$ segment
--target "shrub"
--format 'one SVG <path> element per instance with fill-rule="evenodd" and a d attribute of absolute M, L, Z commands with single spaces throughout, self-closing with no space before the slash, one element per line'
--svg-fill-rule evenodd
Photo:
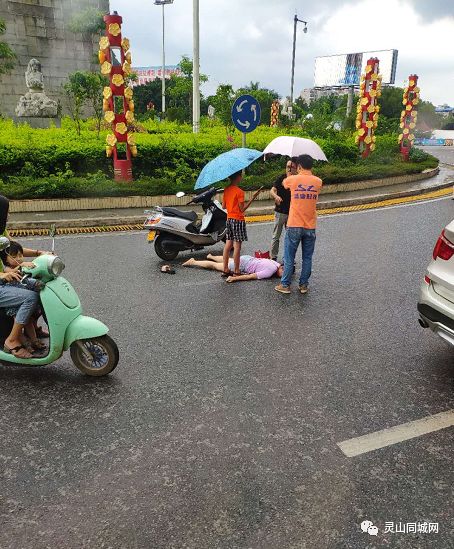
<path fill-rule="evenodd" d="M 14 125 L 12 121 L 0 121 L 0 172 L 2 179 L 0 192 L 14 198 L 109 196 L 144 194 L 151 195 L 173 193 L 179 190 L 191 191 L 202 166 L 219 154 L 241 144 L 241 136 L 238 131 L 229 136 L 228 130 L 214 121 L 204 120 L 201 133 L 194 136 L 191 125 L 167 121 L 144 120 L 140 125 L 140 133 L 135 134 L 139 153 L 134 162 L 133 170 L 136 180 L 133 184 L 117 184 L 111 181 L 113 173 L 112 161 L 105 158 L 105 137 L 108 130 L 103 128 L 99 139 L 92 129 L 92 120 L 81 123 L 81 136 L 78 137 L 70 120 L 62 119 L 62 129 L 35 130 L 26 125 Z M 316 162 L 315 172 L 323 178 L 325 184 L 417 172 L 437 165 L 436 159 L 418 150 L 413 150 L 408 163 L 402 162 L 396 136 L 377 136 L 377 149 L 366 159 L 361 159 L 351 133 L 338 132 L 336 136 L 316 140 L 328 156 L 329 164 Z M 255 162 L 248 170 L 244 183 L 245 188 L 256 188 L 261 185 L 269 186 L 283 170 L 284 162 L 280 157 L 272 160 Z M 247 136 L 247 146 L 261 150 L 275 137 L 281 134 L 306 136 L 299 127 L 280 129 L 260 126 L 257 130 Z"/>

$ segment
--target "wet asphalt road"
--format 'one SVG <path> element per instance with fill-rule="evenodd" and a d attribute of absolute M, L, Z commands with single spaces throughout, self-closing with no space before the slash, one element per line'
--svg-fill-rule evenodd
<path fill-rule="evenodd" d="M 121 350 L 120 365 L 110 377 L 101 380 L 82 377 L 65 355 L 56 365 L 35 370 L 0 365 L 0 411 L 2 419 L 0 450 L 0 547 L 5 548 L 287 548 L 328 549 L 382 547 L 447 549 L 453 547 L 452 494 L 452 454 L 454 429 L 446 429 L 353 458 L 345 457 L 335 443 L 453 408 L 453 349 L 417 324 L 416 304 L 420 282 L 441 228 L 454 217 L 453 201 L 444 200 L 409 206 L 320 219 L 311 290 L 307 296 L 276 294 L 273 280 L 226 285 L 216 273 L 178 268 L 175 277 L 159 273 L 159 261 L 142 233 L 59 238 L 56 248 L 67 264 L 65 275 L 79 291 L 86 313 L 106 321 Z M 424 522 L 439 522 L 439 534 L 384 533 L 385 522 Z M 271 225 L 250 225 L 247 251 L 267 248 Z M 380 528 L 377 538 L 361 532 L 358 525 L 367 518 Z M 32 245 L 46 246 L 41 239 Z"/>

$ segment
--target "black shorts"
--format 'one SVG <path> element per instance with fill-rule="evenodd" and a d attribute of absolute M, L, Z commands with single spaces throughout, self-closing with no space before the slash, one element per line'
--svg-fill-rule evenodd
<path fill-rule="evenodd" d="M 227 219 L 226 228 L 226 239 L 229 240 L 242 242 L 248 240 L 247 235 L 246 224 L 244 220 Z"/>

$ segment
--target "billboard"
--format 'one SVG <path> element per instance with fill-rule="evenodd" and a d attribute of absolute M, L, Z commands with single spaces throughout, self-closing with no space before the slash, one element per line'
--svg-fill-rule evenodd
<path fill-rule="evenodd" d="M 364 73 L 368 58 L 377 57 L 380 62 L 380 72 L 383 78 L 382 84 L 393 84 L 395 80 L 398 50 L 393 49 L 391 50 L 384 50 L 363 52 L 317 57 L 315 61 L 314 87 L 359 86 L 361 74 Z"/>
<path fill-rule="evenodd" d="M 161 79 L 162 75 L 162 66 L 149 66 L 145 67 L 133 67 L 132 72 L 136 73 L 139 79 L 132 85 L 141 85 L 154 80 L 158 78 Z M 165 70 L 165 78 L 170 78 L 174 74 L 178 76 L 182 75 L 180 67 L 177 65 L 166 65 Z"/>

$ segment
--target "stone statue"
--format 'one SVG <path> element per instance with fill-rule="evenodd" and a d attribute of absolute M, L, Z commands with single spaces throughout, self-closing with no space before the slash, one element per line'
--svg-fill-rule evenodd
<path fill-rule="evenodd" d="M 20 98 L 16 110 L 16 115 L 19 117 L 46 118 L 53 118 L 57 117 L 58 106 L 57 102 L 48 98 L 44 91 L 43 75 L 41 69 L 41 65 L 39 61 L 35 59 L 31 59 L 28 65 L 25 75 L 25 79 L 28 91 L 25 95 Z"/>

